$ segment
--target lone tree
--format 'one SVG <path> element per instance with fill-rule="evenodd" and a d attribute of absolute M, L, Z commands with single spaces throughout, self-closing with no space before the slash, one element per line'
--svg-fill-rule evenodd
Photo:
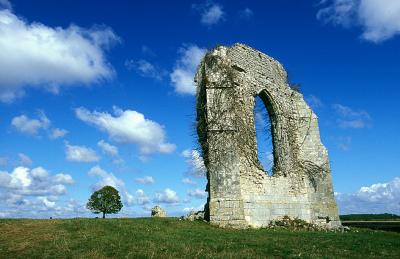
<path fill-rule="evenodd" d="M 123 206 L 120 196 L 118 192 L 114 187 L 110 186 L 104 186 L 104 187 L 94 192 L 91 196 L 86 206 L 90 210 L 94 213 L 98 214 L 99 213 L 103 213 L 103 217 L 104 219 L 106 214 L 116 213 L 120 211 Z"/>

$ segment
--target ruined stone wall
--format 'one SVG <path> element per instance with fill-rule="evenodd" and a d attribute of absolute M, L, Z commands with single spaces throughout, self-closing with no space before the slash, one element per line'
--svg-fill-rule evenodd
<path fill-rule="evenodd" d="M 218 47 L 206 54 L 198 69 L 195 80 L 198 86 L 197 99 L 197 129 L 207 171 L 209 197 L 207 204 L 207 215 L 212 223 L 220 226 L 245 227 L 250 226 L 257 227 L 266 226 L 270 221 L 285 216 L 296 217 L 328 228 L 340 226 L 335 199 L 333 193 L 327 150 L 321 143 L 320 138 L 317 117 L 305 102 L 301 94 L 291 89 L 288 85 L 286 72 L 280 63 L 264 54 L 242 44 L 237 44 L 231 47 Z M 271 177 L 266 173 L 258 160 L 254 118 L 255 97 L 259 95 L 264 102 L 270 116 L 274 156 L 274 167 Z"/>

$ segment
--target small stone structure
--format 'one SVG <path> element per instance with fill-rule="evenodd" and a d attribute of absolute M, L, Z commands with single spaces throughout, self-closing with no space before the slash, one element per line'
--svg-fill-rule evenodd
<path fill-rule="evenodd" d="M 211 223 L 224 227 L 234 227 L 238 228 L 267 226 L 271 221 L 285 217 L 298 218 L 325 228 L 335 228 L 341 226 L 334 197 L 327 149 L 321 144 L 317 117 L 304 100 L 302 94 L 290 88 L 285 70 L 281 64 L 272 58 L 243 44 L 236 44 L 231 47 L 220 46 L 208 52 L 199 66 L 195 78 L 197 85 L 197 131 L 207 171 L 207 190 L 209 194 L 206 206 L 206 217 Z M 257 154 L 257 144 L 253 114 L 256 96 L 261 96 L 270 117 L 274 162 L 272 176 L 268 175 L 260 164 Z"/>
<path fill-rule="evenodd" d="M 192 211 L 188 213 L 184 218 L 186 220 L 191 221 L 200 220 L 204 220 L 204 211 L 200 211 L 194 212 L 196 211 Z"/>
<path fill-rule="evenodd" d="M 167 216 L 166 211 L 159 206 L 158 205 L 154 207 L 151 210 L 151 216 L 154 217 L 165 217 Z"/>

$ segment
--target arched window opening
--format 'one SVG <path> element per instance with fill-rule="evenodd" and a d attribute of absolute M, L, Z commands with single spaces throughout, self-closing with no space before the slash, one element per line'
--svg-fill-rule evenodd
<path fill-rule="evenodd" d="M 272 136 L 271 123 L 270 116 L 264 102 L 259 96 L 255 96 L 254 116 L 255 126 L 256 131 L 257 151 L 259 161 L 264 170 L 268 175 L 272 176 L 273 173 L 274 161 Z"/>

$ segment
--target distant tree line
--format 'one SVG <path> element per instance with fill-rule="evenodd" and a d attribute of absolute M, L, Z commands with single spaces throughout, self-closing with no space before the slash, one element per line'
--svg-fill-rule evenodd
<path fill-rule="evenodd" d="M 383 220 L 400 220 L 400 216 L 395 214 L 383 213 L 385 214 L 356 214 L 340 215 L 340 219 L 343 221 L 364 221 Z"/>

